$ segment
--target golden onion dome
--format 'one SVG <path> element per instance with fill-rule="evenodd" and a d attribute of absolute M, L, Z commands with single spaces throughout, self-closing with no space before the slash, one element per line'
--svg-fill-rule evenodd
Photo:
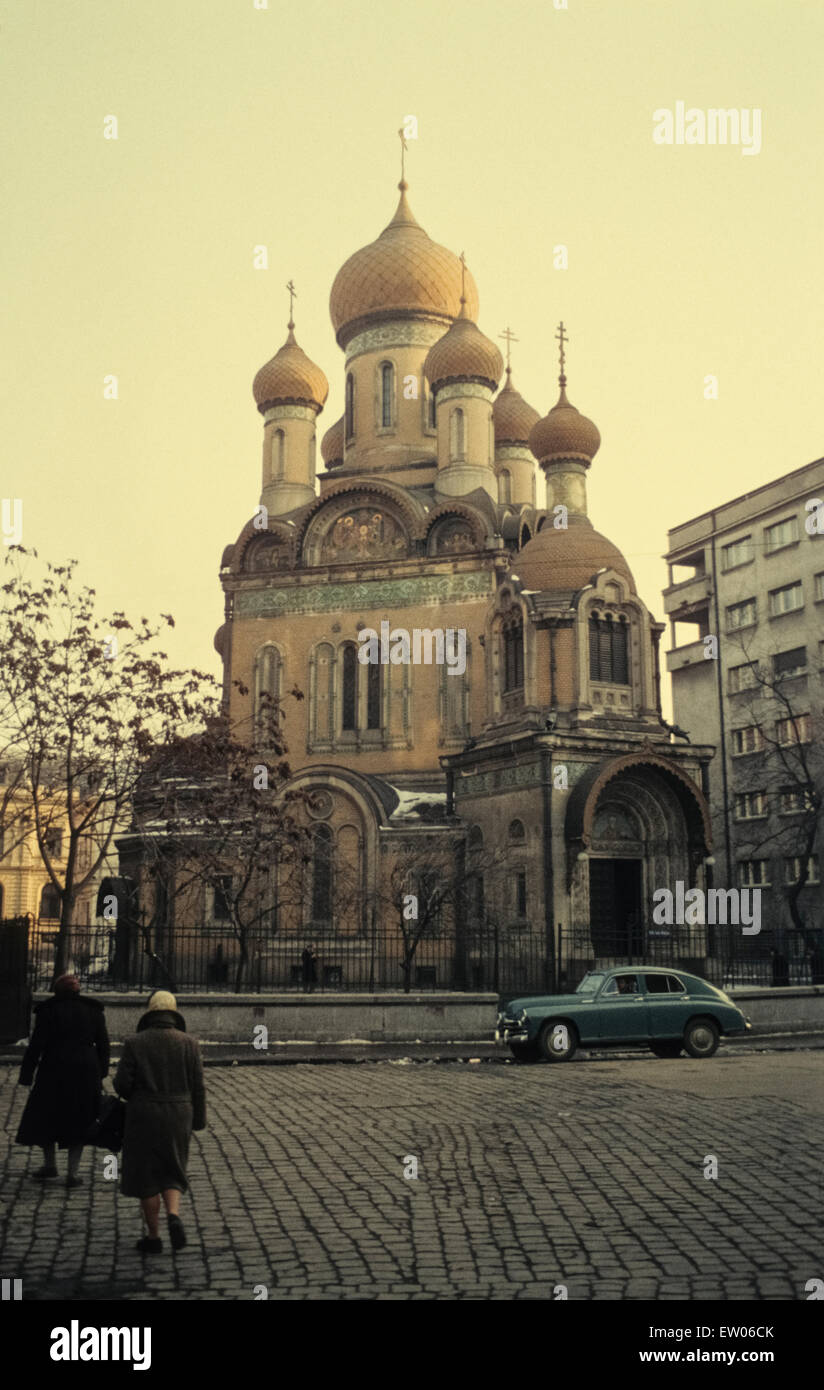
<path fill-rule="evenodd" d="M 539 462 L 544 463 L 564 459 L 579 459 L 590 463 L 600 446 L 601 437 L 596 425 L 567 401 L 565 384 L 562 380 L 560 398 L 554 407 L 533 426 L 529 438 L 529 447 Z"/>
<path fill-rule="evenodd" d="M 495 442 L 496 446 L 510 444 L 516 445 L 528 443 L 532 428 L 540 419 L 539 413 L 528 404 L 511 383 L 511 369 L 507 367 L 507 378 L 504 386 L 493 403 L 493 418 Z"/>
<path fill-rule="evenodd" d="M 446 324 L 460 313 L 462 270 L 459 258 L 452 252 L 432 240 L 414 218 L 406 197 L 407 184 L 403 179 L 399 185 L 401 195 L 394 217 L 378 238 L 349 257 L 335 277 L 330 296 L 330 313 L 339 346 L 344 347 L 355 334 L 372 322 L 423 316 L 441 318 Z M 478 290 L 471 276 L 466 274 L 466 295 L 471 317 L 478 317 Z"/>
<path fill-rule="evenodd" d="M 294 324 L 290 319 L 286 342 L 269 362 L 259 369 L 253 383 L 253 392 L 258 410 L 262 413 L 276 404 L 305 404 L 320 413 L 328 396 L 329 384 L 322 370 L 310 360 L 298 345 L 294 336 Z"/>
<path fill-rule="evenodd" d="M 344 457 L 344 418 L 342 415 L 325 433 L 321 442 L 320 449 L 322 459 L 328 468 L 342 462 Z"/>
<path fill-rule="evenodd" d="M 450 381 L 476 381 L 488 386 L 492 390 L 496 390 L 503 368 L 503 358 L 496 345 L 484 335 L 468 315 L 466 301 L 462 296 L 460 313 L 445 334 L 430 348 L 424 363 L 424 371 L 433 391 Z"/>
<path fill-rule="evenodd" d="M 594 529 L 588 518 L 579 514 L 569 514 L 567 528 L 556 529 L 549 518 L 535 537 L 512 559 L 512 571 L 528 591 L 576 591 L 589 584 L 600 570 L 612 569 L 625 578 L 635 593 L 635 581 L 625 558 L 614 544 Z"/>

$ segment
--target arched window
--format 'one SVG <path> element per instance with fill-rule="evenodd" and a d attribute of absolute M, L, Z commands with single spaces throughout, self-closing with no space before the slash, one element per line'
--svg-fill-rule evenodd
<path fill-rule="evenodd" d="M 358 659 L 354 644 L 348 643 L 343 647 L 342 660 L 341 693 L 341 729 L 354 731 L 357 727 Z"/>
<path fill-rule="evenodd" d="M 466 445 L 466 432 L 464 411 L 459 407 L 452 411 L 450 418 L 450 458 L 458 461 L 465 459 Z"/>
<path fill-rule="evenodd" d="M 511 479 L 511 475 L 508 470 L 503 470 L 499 475 L 499 501 L 502 503 L 511 503 L 512 499 Z"/>
<path fill-rule="evenodd" d="M 381 678 L 382 668 L 378 663 L 370 662 L 368 666 L 367 683 L 367 716 L 366 727 L 370 730 L 377 730 L 381 728 L 381 689 L 382 685 Z"/>
<path fill-rule="evenodd" d="M 282 479 L 284 475 L 285 459 L 285 432 L 281 429 L 276 429 L 272 437 L 272 457 L 271 476 L 273 480 Z"/>
<path fill-rule="evenodd" d="M 442 741 L 466 740 L 469 735 L 469 643 L 465 648 L 465 668 L 462 672 L 458 671 L 455 657 L 460 650 L 453 639 L 451 648 L 446 648 L 447 659 L 442 666 L 440 678 L 441 698 Z M 451 657 L 452 665 L 447 664 Z"/>
<path fill-rule="evenodd" d="M 437 420 L 436 409 L 436 399 L 435 394 L 430 388 L 428 392 L 427 409 L 427 418 L 428 428 L 433 430 L 436 429 Z"/>
<path fill-rule="evenodd" d="M 526 837 L 523 823 L 520 819 L 515 819 L 510 823 L 509 830 L 509 840 L 513 843 L 523 843 Z"/>
<path fill-rule="evenodd" d="M 589 621 L 590 679 L 618 684 L 630 684 L 628 656 L 628 625 L 623 618 L 614 620 L 610 614 L 603 617 L 592 615 Z"/>
<path fill-rule="evenodd" d="M 332 689 L 333 665 L 334 654 L 332 645 L 328 643 L 320 643 L 314 649 L 310 657 L 309 688 L 309 712 L 310 740 L 312 747 L 330 744 L 334 734 L 334 709 Z"/>
<path fill-rule="evenodd" d="M 524 683 L 523 622 L 519 619 L 508 624 L 503 631 L 504 660 L 503 681 L 503 689 L 505 693 L 521 689 Z"/>
<path fill-rule="evenodd" d="M 475 852 L 482 851 L 484 843 L 483 832 L 479 826 L 475 825 L 470 829 L 468 837 L 468 847 L 470 851 Z"/>
<path fill-rule="evenodd" d="M 347 442 L 353 439 L 355 435 L 355 389 L 353 376 L 351 372 L 346 376 L 345 393 L 345 438 Z"/>
<path fill-rule="evenodd" d="M 271 644 L 267 644 L 258 651 L 255 661 L 254 676 L 254 727 L 256 740 L 265 743 L 274 742 L 278 729 L 278 709 L 281 692 L 281 659 L 277 648 Z"/>
<path fill-rule="evenodd" d="M 42 888 L 40 900 L 40 908 L 39 915 L 41 919 L 56 920 L 60 919 L 60 901 L 58 893 L 52 884 L 47 884 Z"/>
<path fill-rule="evenodd" d="M 394 390 L 394 369 L 391 363 L 386 362 L 381 365 L 380 372 L 380 412 L 381 428 L 391 428 L 393 424 Z"/>
<path fill-rule="evenodd" d="M 333 893 L 333 832 L 328 825 L 320 825 L 315 828 L 313 836 L 311 916 L 313 922 L 331 925 Z"/>

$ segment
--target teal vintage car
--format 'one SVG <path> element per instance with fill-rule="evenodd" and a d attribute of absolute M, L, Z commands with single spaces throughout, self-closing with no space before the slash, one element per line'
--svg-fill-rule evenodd
<path fill-rule="evenodd" d="M 675 1058 L 684 1050 L 694 1058 L 709 1058 L 716 1052 L 721 1036 L 750 1032 L 752 1025 L 724 991 L 696 975 L 676 968 L 638 965 L 588 971 L 573 994 L 514 998 L 498 1014 L 496 1040 L 508 1044 L 516 1062 L 569 1061 L 579 1048 L 606 1048 L 636 1044 L 649 1046 L 658 1058 Z"/>

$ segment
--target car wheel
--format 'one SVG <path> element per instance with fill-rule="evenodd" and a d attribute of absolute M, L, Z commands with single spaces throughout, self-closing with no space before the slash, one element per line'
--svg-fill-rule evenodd
<path fill-rule="evenodd" d="M 683 1044 L 689 1055 L 695 1058 L 704 1058 L 711 1057 L 718 1048 L 720 1036 L 718 1028 L 714 1021 L 708 1018 L 699 1018 L 690 1021 L 685 1031 Z"/>
<path fill-rule="evenodd" d="M 679 1057 L 683 1048 L 683 1043 L 680 1041 L 660 1041 L 650 1043 L 650 1047 L 655 1056 L 662 1059 L 673 1059 Z"/>
<path fill-rule="evenodd" d="M 577 1049 L 578 1037 L 574 1027 L 570 1024 L 558 1021 L 550 1020 L 543 1025 L 539 1038 L 538 1046 L 541 1055 L 549 1062 L 562 1062 L 571 1060 Z"/>
<path fill-rule="evenodd" d="M 538 1049 L 535 1042 L 524 1044 L 514 1044 L 510 1045 L 510 1049 L 514 1062 L 521 1065 L 538 1063 L 539 1058 Z"/>

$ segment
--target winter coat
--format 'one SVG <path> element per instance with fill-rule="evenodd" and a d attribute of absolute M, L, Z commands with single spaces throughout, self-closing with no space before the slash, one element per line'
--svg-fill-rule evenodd
<path fill-rule="evenodd" d="M 154 1010 L 141 1017 L 136 1035 L 125 1040 L 113 1087 L 127 1103 L 121 1167 L 121 1193 L 142 1199 L 172 1188 L 186 1192 L 189 1144 L 192 1131 L 206 1128 L 205 1091 L 202 1062 L 197 1042 L 186 1035 L 184 1019 L 175 1011 Z"/>
<path fill-rule="evenodd" d="M 51 998 L 35 1006 L 35 1026 L 21 1066 L 20 1084 L 30 1085 L 37 1074 L 19 1125 L 16 1143 L 42 1146 L 53 1143 L 66 1147 L 84 1143 L 88 1131 L 98 1116 L 101 1096 L 101 1083 L 109 1068 L 109 1044 L 103 1007 L 84 993 Z"/>

